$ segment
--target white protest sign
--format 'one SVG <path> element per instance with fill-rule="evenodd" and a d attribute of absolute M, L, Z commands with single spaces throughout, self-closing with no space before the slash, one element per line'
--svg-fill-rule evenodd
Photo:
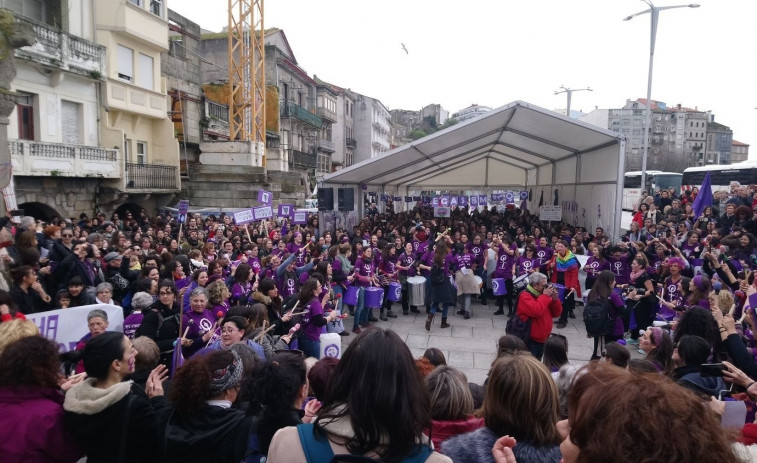
<path fill-rule="evenodd" d="M 307 211 L 298 211 L 300 210 L 293 212 L 293 218 L 292 223 L 295 224 L 306 224 L 307 222 Z"/>
<path fill-rule="evenodd" d="M 269 219 L 273 217 L 273 211 L 271 206 L 261 206 L 253 208 L 253 212 L 255 220 Z"/>
<path fill-rule="evenodd" d="M 82 337 L 89 333 L 87 316 L 92 309 L 99 309 L 105 311 L 108 316 L 108 331 L 123 332 L 123 308 L 107 304 L 94 304 L 83 306 L 37 313 L 26 315 L 27 319 L 32 320 L 38 327 L 41 335 L 56 342 L 61 352 L 74 350 Z"/>
<path fill-rule="evenodd" d="M 539 206 L 539 216 L 540 220 L 545 221 L 562 221 L 562 207 L 558 205 L 559 206 Z"/>
<path fill-rule="evenodd" d="M 246 209 L 246 210 L 235 212 L 233 213 L 235 224 L 239 225 L 251 222 L 255 220 L 252 209 Z"/>

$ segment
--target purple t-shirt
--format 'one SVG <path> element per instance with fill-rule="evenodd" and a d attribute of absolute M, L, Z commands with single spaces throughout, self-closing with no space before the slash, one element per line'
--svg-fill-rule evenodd
<path fill-rule="evenodd" d="M 318 341 L 320 338 L 320 334 L 325 330 L 323 326 L 317 326 L 311 322 L 314 317 L 318 315 L 323 315 L 324 313 L 322 306 L 318 298 L 314 296 L 303 309 L 307 312 L 303 316 L 302 321 L 305 326 L 303 333 L 306 338 L 313 341 Z"/>
<path fill-rule="evenodd" d="M 680 281 L 680 277 L 677 282 L 673 282 L 672 277 L 667 277 L 664 284 L 663 289 L 663 294 L 662 298 L 667 302 L 672 302 L 679 306 L 682 302 L 683 298 L 681 293 L 678 289 L 678 281 Z"/>
<path fill-rule="evenodd" d="M 361 258 L 356 261 L 355 267 L 356 283 L 358 286 L 367 287 L 371 285 L 372 280 L 375 275 L 375 265 L 373 261 L 366 261 Z"/>
<path fill-rule="evenodd" d="M 619 285 L 624 285 L 629 283 L 630 277 L 630 260 L 628 255 L 624 255 L 619 259 L 617 260 L 611 257 L 607 259 L 611 270 L 615 276 L 616 284 Z"/>
<path fill-rule="evenodd" d="M 542 266 L 546 263 L 550 262 L 551 259 L 554 253 L 554 250 L 548 246 L 546 247 L 536 246 L 537 251 L 536 253 L 536 257 L 539 261 L 539 265 Z"/>
<path fill-rule="evenodd" d="M 610 264 L 607 260 L 603 259 L 600 260 L 593 256 L 590 256 L 587 261 L 583 268 L 589 277 L 596 278 L 600 272 L 606 270 L 610 270 Z"/>
<path fill-rule="evenodd" d="M 133 339 L 135 333 L 140 326 L 144 317 L 144 313 L 138 312 L 140 313 L 133 313 L 127 316 L 123 323 L 123 332 L 129 339 Z"/>
<path fill-rule="evenodd" d="M 517 261 L 517 272 L 518 276 L 530 273 L 531 270 L 540 268 L 539 262 L 537 258 L 530 258 L 530 259 L 525 256 L 520 256 Z"/>
<path fill-rule="evenodd" d="M 472 268 L 473 258 L 472 254 L 465 252 L 467 253 L 451 256 L 451 262 L 453 267 L 456 272 L 461 270 L 462 268 L 466 268 L 470 270 Z"/>
<path fill-rule="evenodd" d="M 187 334 L 187 338 L 190 339 L 198 337 L 213 329 L 213 327 L 216 322 L 216 315 L 206 308 L 204 311 L 199 313 L 191 310 L 183 315 L 182 326 L 190 328 Z"/>
<path fill-rule="evenodd" d="M 500 244 L 498 252 L 496 267 L 492 275 L 493 278 L 513 279 L 513 266 L 516 261 L 516 254 L 510 255 L 507 253 L 504 245 Z M 517 251 L 517 248 L 515 244 L 511 244 L 509 248 L 512 251 Z"/>
<path fill-rule="evenodd" d="M 410 277 L 415 276 L 416 272 L 415 267 L 410 265 L 415 261 L 413 254 L 409 255 L 402 253 L 399 257 L 397 263 L 403 267 L 411 267 L 407 270 L 401 270 L 399 275 Z"/>
<path fill-rule="evenodd" d="M 469 241 L 466 246 L 466 250 L 473 256 L 473 263 L 481 267 L 484 265 L 484 259 L 485 253 L 487 246 L 482 242 L 476 245 L 473 241 Z"/>

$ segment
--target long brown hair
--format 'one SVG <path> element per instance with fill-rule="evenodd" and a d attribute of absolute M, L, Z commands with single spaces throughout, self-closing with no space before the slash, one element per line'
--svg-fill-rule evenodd
<path fill-rule="evenodd" d="M 440 241 L 436 243 L 433 260 L 435 265 L 439 267 L 443 267 L 447 254 L 447 249 L 446 242 L 440 240 Z"/>
<path fill-rule="evenodd" d="M 561 439 L 556 426 L 559 416 L 559 404 L 557 388 L 547 368 L 530 354 L 517 354 L 498 358 L 493 364 L 481 412 L 487 427 L 498 436 L 507 435 L 513 436 L 520 442 L 524 441 L 536 446 L 558 445 Z"/>

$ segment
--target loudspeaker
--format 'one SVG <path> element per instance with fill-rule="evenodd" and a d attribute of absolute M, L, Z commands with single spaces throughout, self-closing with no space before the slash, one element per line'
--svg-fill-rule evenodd
<path fill-rule="evenodd" d="M 351 188 L 338 188 L 338 211 L 354 211 L 354 190 Z"/>
<path fill-rule="evenodd" d="M 333 188 L 318 188 L 318 211 L 330 211 L 334 209 L 333 192 Z"/>

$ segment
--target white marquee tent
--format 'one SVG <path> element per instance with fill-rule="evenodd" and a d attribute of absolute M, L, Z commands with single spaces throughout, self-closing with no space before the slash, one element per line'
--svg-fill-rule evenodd
<path fill-rule="evenodd" d="M 544 205 L 563 205 L 562 221 L 592 229 L 602 225 L 611 235 L 618 236 L 620 228 L 624 164 L 624 136 L 613 131 L 574 120 L 554 112 L 520 101 L 516 101 L 476 118 L 399 147 L 384 155 L 364 161 L 326 176 L 320 184 L 320 188 L 354 188 L 356 200 L 364 190 L 403 196 L 416 195 L 423 191 L 454 192 L 500 192 L 504 190 L 529 190 L 528 210 L 538 214 L 539 199 L 543 194 Z M 362 201 L 356 201 L 358 208 L 362 210 Z"/>

